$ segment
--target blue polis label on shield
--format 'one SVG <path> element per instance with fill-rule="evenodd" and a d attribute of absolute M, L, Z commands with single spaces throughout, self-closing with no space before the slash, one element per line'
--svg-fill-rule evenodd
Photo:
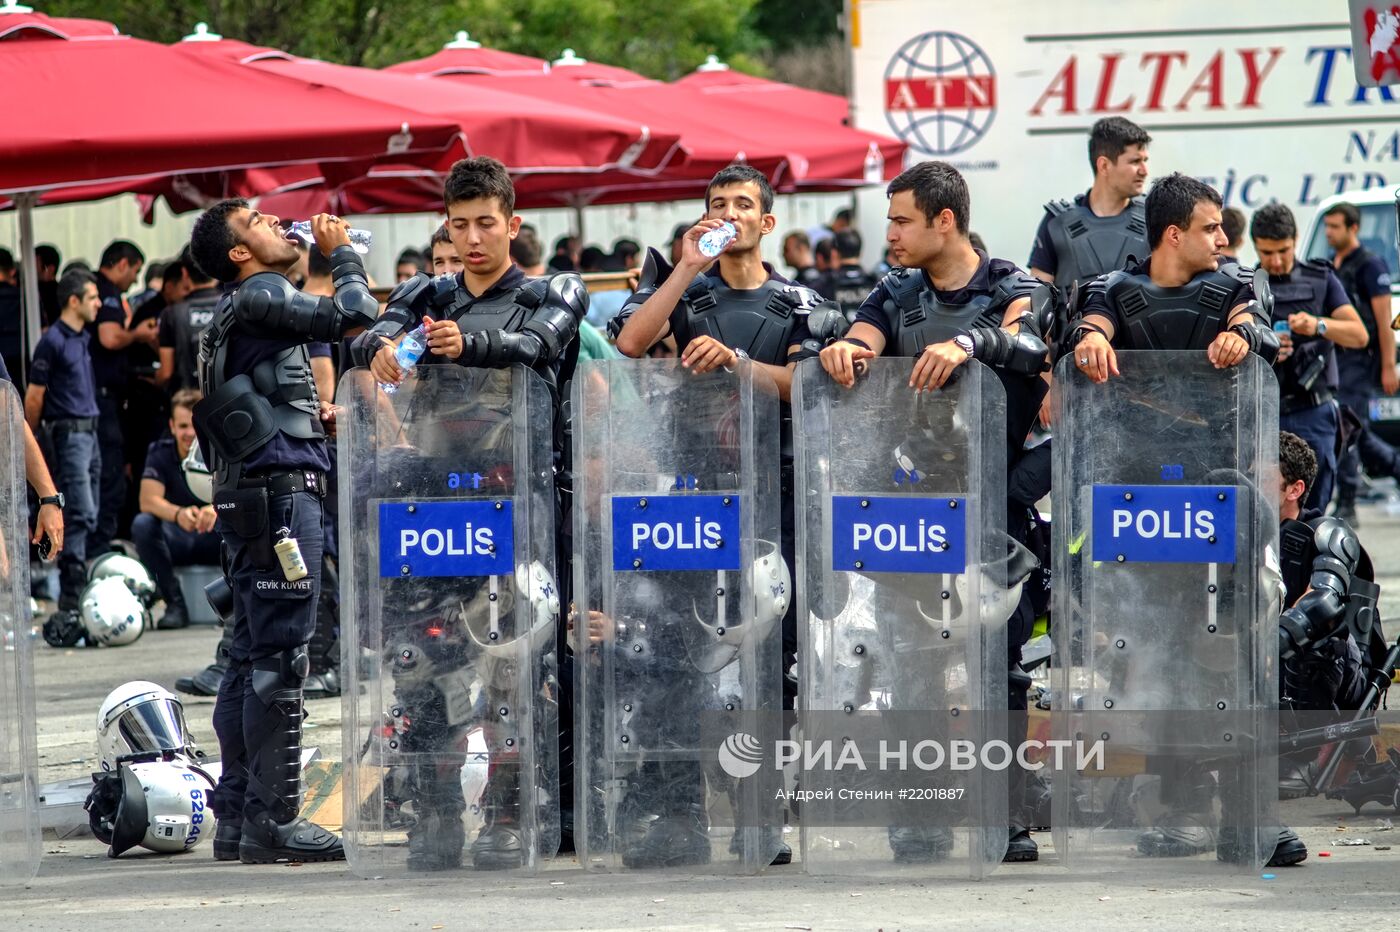
<path fill-rule="evenodd" d="M 849 496 L 832 496 L 832 540 L 833 570 L 840 571 L 959 574 L 965 572 L 967 559 L 966 500 L 961 498 Z"/>
<path fill-rule="evenodd" d="M 512 574 L 515 570 L 512 502 L 508 499 L 499 501 L 411 502 L 386 502 L 379 505 L 379 570 L 382 577 L 468 577 Z"/>
<path fill-rule="evenodd" d="M 1226 486 L 1159 486 L 1098 485 L 1093 488 L 1092 559 L 1098 562 L 1204 563 L 1234 564 L 1236 557 L 1236 488 Z"/>
<path fill-rule="evenodd" d="M 737 495 L 658 495 L 636 497 L 616 496 L 612 498 L 613 571 L 689 571 L 738 570 L 741 566 L 741 498 Z"/>

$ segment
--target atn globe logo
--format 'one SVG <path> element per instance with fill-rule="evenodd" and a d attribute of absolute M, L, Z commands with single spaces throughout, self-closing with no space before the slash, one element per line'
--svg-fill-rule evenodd
<path fill-rule="evenodd" d="M 718 761 L 722 770 L 730 776 L 739 779 L 751 776 L 760 769 L 762 758 L 762 748 L 758 739 L 746 733 L 740 732 L 728 736 L 722 743 L 717 752 Z"/>
<path fill-rule="evenodd" d="M 966 151 L 984 136 L 996 117 L 996 73 L 986 53 L 967 37 L 952 32 L 929 32 L 914 37 L 900 47 L 889 62 L 885 75 L 885 107 L 887 119 L 894 132 L 911 148 L 932 156 L 947 156 Z"/>

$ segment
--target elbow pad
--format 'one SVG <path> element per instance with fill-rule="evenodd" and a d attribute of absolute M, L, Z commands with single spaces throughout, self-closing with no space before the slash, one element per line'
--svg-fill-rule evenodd
<path fill-rule="evenodd" d="M 1251 312 L 1256 319 L 1236 324 L 1229 328 L 1230 332 L 1237 334 L 1245 340 L 1251 352 L 1259 356 L 1272 366 L 1278 355 L 1281 347 L 1278 337 L 1271 327 L 1258 321 L 1258 305 L 1251 303 Z"/>
<path fill-rule="evenodd" d="M 381 338 L 394 340 L 410 329 L 412 324 L 424 314 L 432 282 L 425 273 L 419 273 L 408 280 L 396 286 L 390 294 L 385 312 L 362 334 L 355 338 L 351 344 L 350 351 L 351 361 L 357 366 L 367 366 L 383 344 Z"/>
<path fill-rule="evenodd" d="M 333 303 L 339 314 L 334 330 L 320 338 L 326 340 L 335 339 L 354 327 L 372 325 L 378 316 L 379 304 L 370 291 L 367 277 L 360 256 L 350 246 L 338 246 L 330 257 L 332 279 L 335 289 Z"/>
<path fill-rule="evenodd" d="M 1309 582 L 1310 589 L 1294 606 L 1283 612 L 1279 622 L 1280 656 L 1285 658 L 1328 636 L 1344 616 L 1352 578 L 1361 557 L 1360 543 L 1353 530 L 1339 519 L 1327 517 L 1320 520 L 1315 528 L 1313 542 L 1316 553 Z"/>
<path fill-rule="evenodd" d="M 999 327 L 972 328 L 968 335 L 974 344 L 973 357 L 987 365 L 1002 368 L 1022 375 L 1037 375 L 1045 369 L 1048 349 L 1043 340 L 1036 334 L 1023 327 L 1019 333 L 1013 334 Z"/>
<path fill-rule="evenodd" d="M 580 322 L 586 317 L 590 298 L 585 286 L 578 274 L 564 273 L 553 276 L 549 279 L 546 293 L 540 305 L 522 328 L 522 332 L 536 337 L 542 350 L 542 358 L 514 360 L 530 365 L 543 361 L 552 361 L 561 357 L 568 346 L 577 336 Z"/>
<path fill-rule="evenodd" d="M 834 302 L 827 301 L 811 309 L 807 319 L 809 330 L 813 338 L 823 346 L 843 338 L 850 329 L 852 322 Z"/>

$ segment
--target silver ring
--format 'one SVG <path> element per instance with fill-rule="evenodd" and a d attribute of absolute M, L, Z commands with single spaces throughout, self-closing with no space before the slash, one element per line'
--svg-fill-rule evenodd
<path fill-rule="evenodd" d="M 1087 357 L 1080 357 L 1079 361 L 1080 366 L 1087 365 L 1089 361 Z"/>

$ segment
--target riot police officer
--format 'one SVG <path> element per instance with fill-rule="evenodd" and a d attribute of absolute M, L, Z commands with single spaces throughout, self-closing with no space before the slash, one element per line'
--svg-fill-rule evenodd
<path fill-rule="evenodd" d="M 1130 257 L 1143 259 L 1148 251 L 1145 204 L 1142 194 L 1148 174 L 1148 146 L 1152 139 L 1145 130 L 1123 117 L 1108 117 L 1098 120 L 1091 129 L 1088 152 L 1094 179 L 1090 190 L 1070 200 L 1059 199 L 1045 204 L 1045 214 L 1037 231 L 1029 261 L 1031 275 L 1054 284 L 1065 299 L 1074 285 L 1084 285 L 1099 275 L 1123 268 Z"/>
<path fill-rule="evenodd" d="M 1025 443 L 1047 387 L 1040 377 L 1049 354 L 1040 329 L 1051 300 L 1048 288 L 1007 260 L 990 258 L 969 243 L 970 196 L 964 177 L 949 163 L 929 161 L 906 170 L 889 184 L 888 241 L 901 267 L 887 274 L 862 304 L 846 337 L 819 350 L 822 367 L 840 384 L 852 387 L 860 361 L 887 354 L 915 358 L 909 385 L 918 392 L 940 389 L 968 359 L 977 359 L 995 370 L 1007 392 L 1007 489 L 1017 490 L 1008 502 L 1008 533 L 1024 544 L 1030 531 L 1029 509 L 1049 491 L 1049 444 L 1025 451 Z M 1010 620 L 1008 671 L 1019 671 L 1021 646 L 1028 640 L 1034 620 L 1027 595 Z M 938 846 L 923 829 L 899 829 L 891 831 L 891 845 L 898 859 L 917 859 L 921 850 Z M 1039 854 L 1026 824 L 1011 825 L 1007 861 L 1034 861 Z M 1015 677 L 1009 695 L 1012 712 L 1026 711 L 1028 682 Z M 805 343 L 799 357 L 813 355 L 821 346 L 821 337 Z M 1019 809 L 1021 771 L 1014 770 L 1013 802 Z"/>
<path fill-rule="evenodd" d="M 1150 254 L 1145 260 L 1094 280 L 1085 290 L 1068 336 L 1077 367 L 1092 381 L 1101 383 L 1118 373 L 1115 349 L 1201 349 L 1218 369 L 1237 365 L 1252 351 L 1272 363 L 1279 352 L 1279 340 L 1270 327 L 1268 313 L 1256 299 L 1253 270 L 1235 265 L 1219 270 L 1218 255 L 1226 242 L 1221 223 L 1222 198 L 1210 186 L 1175 172 L 1157 181 L 1145 202 Z"/>
<path fill-rule="evenodd" d="M 457 364 L 468 367 L 506 368 L 519 363 L 537 372 L 548 385 L 553 401 L 556 484 L 556 579 L 565 592 L 569 578 L 569 511 L 567 474 L 570 467 L 562 408 L 577 361 L 579 327 L 587 312 L 589 297 L 580 277 L 571 271 L 530 278 L 510 259 L 510 244 L 520 230 L 521 218 L 514 214 L 515 192 L 506 168 L 496 159 L 477 157 L 455 163 L 445 183 L 446 230 L 463 266 L 461 273 L 432 278 L 421 272 L 396 287 L 381 318 L 351 345 L 354 364 L 367 365 L 380 383 L 399 383 L 405 375 L 395 357 L 395 341 L 420 321 L 427 327 L 428 352 L 419 365 Z M 456 867 L 461 857 L 461 817 L 466 805 L 459 788 L 435 785 L 434 780 L 457 781 L 456 775 L 421 775 L 418 804 L 431 810 L 410 835 L 409 868 L 435 870 Z M 485 825 L 469 849 L 477 869 L 516 868 L 525 862 L 521 835 L 513 809 L 518 799 L 513 787 L 487 784 Z M 405 737 L 424 755 L 441 749 L 450 738 L 446 725 L 432 710 L 442 705 L 434 685 L 399 683 L 413 709 L 419 734 Z M 553 689 L 560 701 L 560 748 L 570 748 L 572 682 L 566 662 Z M 567 811 L 573 799 L 567 780 L 572 771 L 566 759 L 563 765 L 564 834 L 572 834 Z M 384 619 L 386 633 L 399 621 L 412 625 L 413 620 Z M 565 657 L 561 625 L 557 656 Z M 411 632 L 396 631 L 394 636 L 412 636 Z"/>
<path fill-rule="evenodd" d="M 1280 383 L 1280 427 L 1305 439 L 1317 455 L 1318 473 L 1309 487 L 1308 508 L 1321 510 L 1331 499 L 1336 471 L 1340 415 L 1335 396 L 1339 386 L 1336 346 L 1361 350 L 1369 340 L 1367 331 L 1337 278 L 1324 260 L 1298 261 L 1295 255 L 1296 223 L 1289 207 L 1275 202 L 1260 208 L 1251 219 L 1250 232 L 1261 269 L 1269 273 L 1269 285 L 1274 297 L 1272 320 L 1282 343 L 1276 370 Z"/>
<path fill-rule="evenodd" d="M 608 327 L 621 353 L 638 359 L 669 335 L 675 338 L 682 364 L 698 375 L 747 359 L 773 379 L 783 404 L 782 455 L 782 554 L 789 567 L 794 567 L 794 531 L 790 397 L 792 377 L 790 354 L 796 351 L 806 330 L 806 316 L 817 306 L 835 310 L 815 291 L 784 278 L 761 258 L 761 240 L 775 228 L 774 193 L 766 175 L 750 166 L 731 165 L 718 172 L 707 186 L 705 218 L 685 233 L 680 261 L 673 270 L 653 248 L 648 250 L 638 289 Z M 782 619 L 783 671 L 795 671 L 797 645 L 795 605 L 792 601 Z M 715 261 L 700 252 L 700 237 L 726 223 L 733 225 L 737 234 Z M 795 673 L 788 672 L 783 681 L 784 706 L 791 709 L 796 693 Z M 791 854 L 784 845 L 776 863 L 786 863 Z"/>
<path fill-rule="evenodd" d="M 378 310 L 360 259 L 350 245 L 344 222 L 321 214 L 312 220 L 317 246 L 330 257 L 337 288 L 334 298 L 310 296 L 295 289 L 285 275 L 300 256 L 276 217 L 263 214 L 241 200 L 225 200 L 203 212 L 192 231 L 191 257 L 207 274 L 236 287 L 222 298 L 200 343 L 200 379 L 204 397 L 194 411 L 200 443 L 214 477 L 214 502 L 225 553 L 225 574 L 235 598 L 233 645 L 215 706 L 214 723 L 224 767 L 212 804 L 219 820 L 214 849 L 216 859 L 255 862 L 340 860 L 345 856 L 339 838 L 300 816 L 302 688 L 309 669 L 308 644 L 315 626 L 322 553 L 322 504 L 330 462 L 323 422 L 332 416 L 317 394 L 306 344 L 337 339 L 348 329 L 373 323 Z"/>
<path fill-rule="evenodd" d="M 823 275 L 815 287 L 822 296 L 835 302 L 844 314 L 852 318 L 877 283 L 877 277 L 866 271 L 860 264 L 862 242 L 859 233 L 852 229 L 843 229 L 831 237 L 839 263 Z"/>

